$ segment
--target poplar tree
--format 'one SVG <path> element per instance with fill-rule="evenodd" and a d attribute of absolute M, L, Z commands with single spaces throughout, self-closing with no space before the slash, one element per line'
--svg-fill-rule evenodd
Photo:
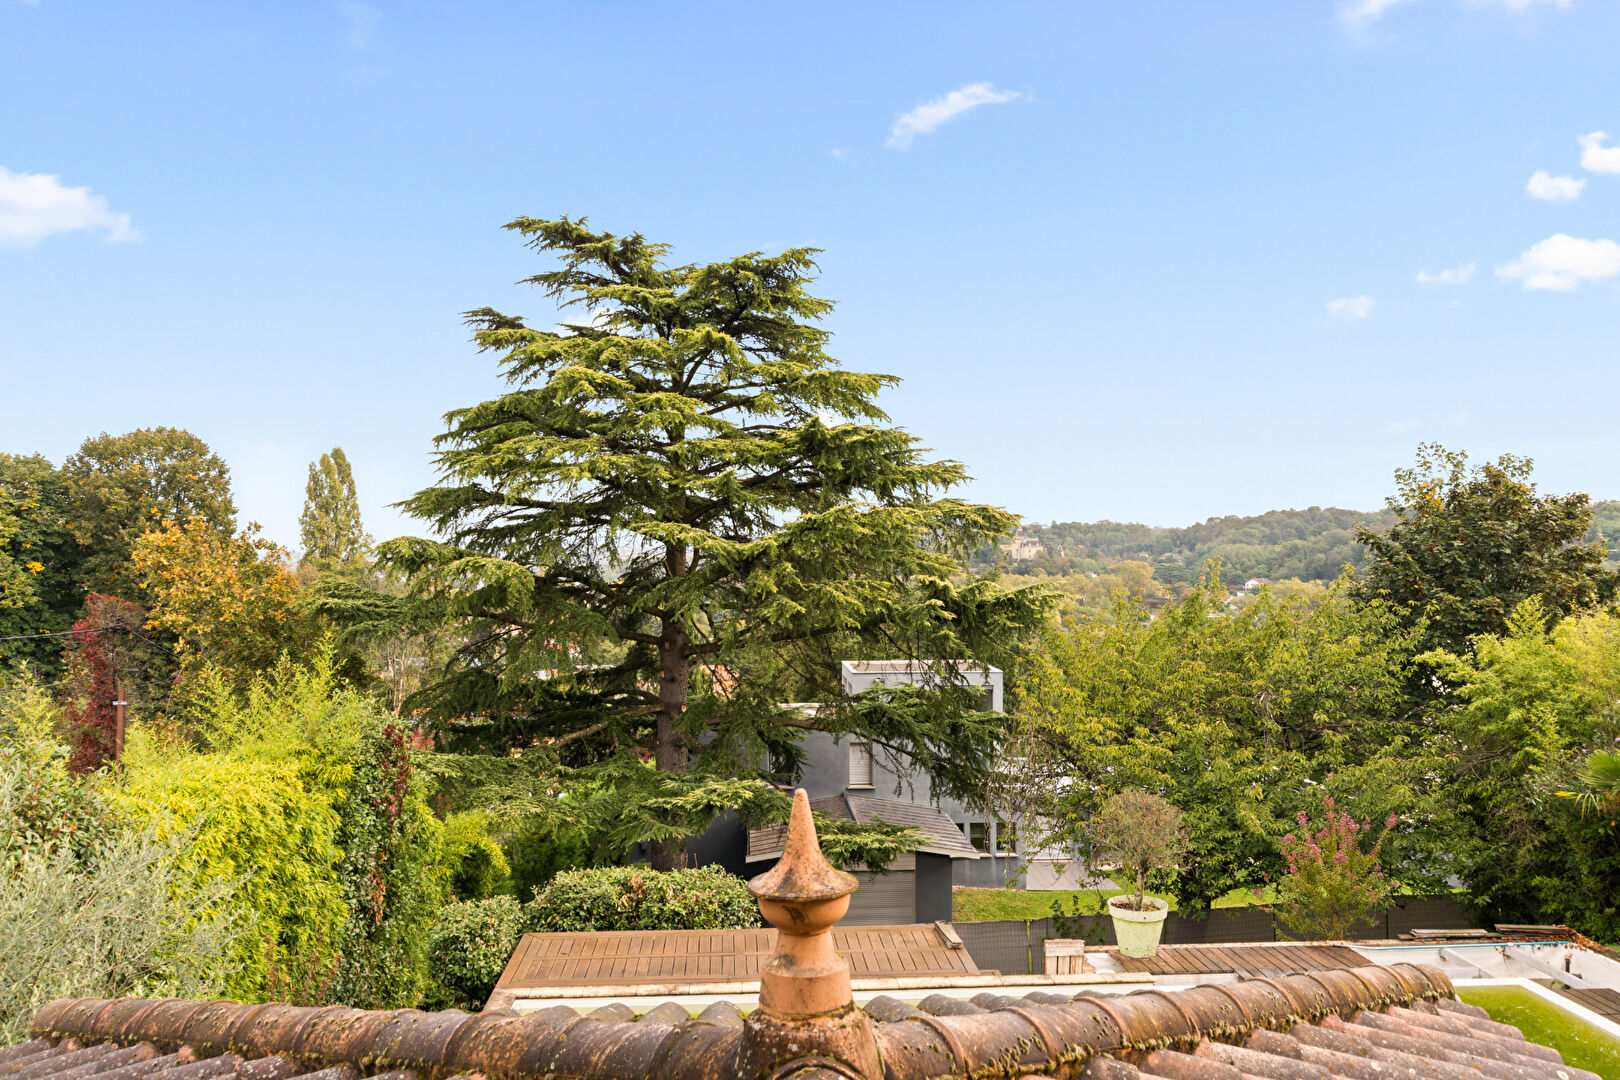
<path fill-rule="evenodd" d="M 346 562 L 363 554 L 370 547 L 370 539 L 364 532 L 356 488 L 350 464 L 341 447 L 335 447 L 309 466 L 304 509 L 300 517 L 301 535 L 305 559 Z"/>
<path fill-rule="evenodd" d="M 830 333 L 816 323 L 833 305 L 808 293 L 816 249 L 748 254 L 717 263 L 669 265 L 670 246 L 589 229 L 585 220 L 519 218 L 506 226 L 561 264 L 527 279 L 574 318 L 548 329 L 486 307 L 466 314 L 479 349 L 497 354 L 510 391 L 448 414 L 436 455 L 440 482 L 400 504 L 437 534 L 382 544 L 382 558 L 412 575 L 417 595 L 456 623 L 465 643 L 438 677 L 409 703 L 451 727 L 479 716 L 483 736 L 498 746 L 545 746 L 625 802 L 619 817 L 638 822 L 657 869 L 685 864 L 684 836 L 744 797 L 739 786 L 792 778 L 803 732 L 814 727 L 859 736 L 933 774 L 935 793 L 973 795 L 987 777 L 1005 718 L 980 711 L 954 665 L 937 664 L 937 686 L 845 699 L 836 687 L 839 656 L 999 662 L 1045 618 L 1044 594 L 965 575 L 960 560 L 1011 532 L 1016 518 L 1002 510 L 943 496 L 967 478 L 961 463 L 928 459 L 913 436 L 891 425 L 875 399 L 896 377 L 843 370 L 825 350 Z M 827 704 L 814 712 L 781 706 L 788 684 Z"/>

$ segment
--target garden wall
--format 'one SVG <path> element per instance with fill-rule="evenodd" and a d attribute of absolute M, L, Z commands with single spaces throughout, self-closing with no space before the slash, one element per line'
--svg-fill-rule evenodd
<path fill-rule="evenodd" d="M 1065 919 L 959 921 L 951 923 L 980 969 L 994 969 L 1008 975 L 1044 972 L 1044 941 L 1051 937 L 1083 937 L 1091 945 L 1116 945 L 1111 921 L 1106 914 Z M 1465 929 L 1480 926 L 1475 910 L 1450 896 L 1412 897 L 1357 924 L 1350 936 L 1354 939 L 1390 939 L 1414 929 Z M 1269 942 L 1281 940 L 1274 916 L 1261 908 L 1213 909 L 1204 920 L 1191 920 L 1173 912 L 1166 919 L 1162 943 L 1170 944 Z"/>

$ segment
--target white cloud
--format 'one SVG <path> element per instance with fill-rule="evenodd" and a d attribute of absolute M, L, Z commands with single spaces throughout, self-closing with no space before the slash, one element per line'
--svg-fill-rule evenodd
<path fill-rule="evenodd" d="M 1373 298 L 1369 296 L 1337 298 L 1325 305 L 1330 316 L 1341 321 L 1349 323 L 1363 320 L 1369 317 L 1375 305 Z"/>
<path fill-rule="evenodd" d="M 1339 6 L 1337 13 L 1341 24 L 1352 30 L 1364 29 L 1380 19 L 1393 8 L 1412 2 L 1412 0 L 1347 0 Z M 1572 0 L 1466 0 L 1469 6 L 1498 8 L 1512 14 L 1523 15 L 1538 7 L 1565 9 L 1571 6 Z"/>
<path fill-rule="evenodd" d="M 920 105 L 896 119 L 885 145 L 891 149 L 906 150 L 916 136 L 931 133 L 945 123 L 968 111 L 981 106 L 1007 103 L 1024 96 L 1017 92 L 997 89 L 989 82 L 980 82 L 967 85 Z"/>
<path fill-rule="evenodd" d="M 1521 281 L 1525 289 L 1566 291 L 1576 288 L 1582 281 L 1603 281 L 1620 275 L 1620 244 L 1608 239 L 1591 240 L 1556 234 L 1531 247 L 1515 262 L 1499 267 L 1497 273 L 1501 278 Z"/>
<path fill-rule="evenodd" d="M 1471 262 L 1461 266 L 1434 272 L 1420 270 L 1415 276 L 1419 283 L 1427 285 L 1453 285 L 1466 283 L 1472 278 L 1476 269 L 1476 264 Z"/>
<path fill-rule="evenodd" d="M 1499 7 L 1513 14 L 1523 14 L 1537 7 L 1550 7 L 1560 9 L 1566 9 L 1571 6 L 1572 0 L 1468 0 L 1474 6 Z"/>
<path fill-rule="evenodd" d="M 346 22 L 346 42 L 351 51 L 362 51 L 369 47 L 377 31 L 382 15 L 379 10 L 368 5 L 345 0 L 339 3 L 338 7 Z"/>
<path fill-rule="evenodd" d="M 87 187 L 66 188 L 56 175 L 13 172 L 0 165 L 0 247 L 31 247 L 52 234 L 88 230 L 101 230 L 109 243 L 142 240 L 142 234 L 132 226 L 129 214 L 112 212 L 104 197 L 92 194 Z"/>
<path fill-rule="evenodd" d="M 1338 17 L 1341 23 L 1353 29 L 1363 28 L 1375 22 L 1390 10 L 1412 0 L 1350 0 L 1338 8 Z"/>
<path fill-rule="evenodd" d="M 1587 171 L 1602 173 L 1620 173 L 1620 146 L 1605 146 L 1611 137 L 1606 132 L 1596 131 L 1579 137 L 1578 141 L 1582 148 L 1581 164 Z"/>
<path fill-rule="evenodd" d="M 1527 183 L 1525 191 L 1527 195 L 1538 200 L 1551 201 L 1567 201 L 1577 199 L 1585 187 L 1586 180 L 1565 176 L 1554 176 L 1544 170 L 1534 172 Z"/>

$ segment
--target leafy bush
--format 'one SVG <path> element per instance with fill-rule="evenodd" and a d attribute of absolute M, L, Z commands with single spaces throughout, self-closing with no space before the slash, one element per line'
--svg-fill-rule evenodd
<path fill-rule="evenodd" d="M 1379 864 L 1381 848 L 1398 818 L 1388 817 L 1384 829 L 1366 852 L 1361 849 L 1360 835 L 1371 832 L 1368 822 L 1357 822 L 1349 813 L 1338 810 L 1332 797 L 1323 798 L 1324 824 L 1317 830 L 1303 810 L 1297 815 L 1301 832 L 1286 834 L 1280 846 L 1288 869 L 1278 884 L 1278 913 L 1287 929 L 1307 940 L 1344 940 L 1354 923 L 1372 911 L 1388 906 L 1395 889 Z"/>
<path fill-rule="evenodd" d="M 426 981 L 426 940 L 442 890 L 440 826 L 428 810 L 411 767 L 405 731 L 368 698 L 336 684 L 328 651 L 307 668 L 284 662 L 237 698 L 223 678 L 200 671 L 186 720 L 201 748 L 139 728 L 132 735 L 118 794 L 123 805 L 167 836 L 197 821 L 195 841 L 183 855 L 183 865 L 200 882 L 241 879 L 232 904 L 254 927 L 234 945 L 229 993 L 240 1000 L 263 1000 L 288 987 L 321 988 L 331 999 L 366 1008 L 416 1005 Z"/>
<path fill-rule="evenodd" d="M 449 814 L 444 823 L 444 855 L 450 892 L 458 900 L 474 900 L 488 898 L 511 875 L 511 868 L 501 847 L 489 834 L 489 814 L 478 809 Z"/>
<path fill-rule="evenodd" d="M 230 956 L 235 970 L 225 990 L 240 1001 L 265 998 L 265 979 L 273 959 L 302 978 L 306 972 L 331 966 L 348 915 L 334 869 L 342 854 L 335 841 L 338 823 L 331 793 L 306 784 L 297 762 L 184 752 L 160 756 L 140 738 L 131 739 L 127 768 L 119 796 L 128 812 L 163 836 L 178 834 L 196 822 L 195 840 L 182 855 L 182 865 L 198 882 L 241 881 L 231 903 L 240 919 L 253 921 L 255 931 L 238 938 Z"/>
<path fill-rule="evenodd" d="M 20 1037 L 37 1008 L 53 998 L 139 994 L 214 995 L 220 990 L 230 948 L 239 932 L 225 908 L 234 882 L 220 878 L 198 888 L 179 869 L 192 837 L 184 831 L 169 841 L 115 829 L 110 806 L 88 779 L 67 770 L 68 748 L 53 741 L 56 711 L 39 687 L 24 678 L 0 690 L 0 1044 Z"/>
<path fill-rule="evenodd" d="M 198 888 L 179 869 L 189 837 L 184 834 L 163 842 L 144 834 L 127 833 L 113 838 L 86 864 L 64 850 L 28 852 L 8 874 L 0 874 L 0 1044 L 22 1037 L 32 1016 L 45 1003 L 56 998 L 137 996 L 212 999 L 227 985 L 232 946 L 243 935 L 227 908 L 232 882 L 217 879 Z"/>
<path fill-rule="evenodd" d="M 524 912 L 512 897 L 498 896 L 485 899 L 454 903 L 441 909 L 429 939 L 428 956 L 433 973 L 443 991 L 443 1004 L 476 1009 L 486 1001 L 524 931 Z"/>
<path fill-rule="evenodd" d="M 45 692 L 33 679 L 24 674 L 0 686 L 0 826 L 0 875 L 10 870 L 24 855 L 62 850 L 82 862 L 111 834 L 111 810 L 94 786 L 68 770 L 70 748 L 56 741 L 54 730 L 61 716 Z"/>
<path fill-rule="evenodd" d="M 1143 911 L 1147 879 L 1150 872 L 1171 870 L 1188 845 L 1180 810 L 1155 794 L 1139 790 L 1125 790 L 1109 798 L 1089 823 L 1091 838 L 1099 851 L 1136 876 L 1135 894 L 1126 898 L 1132 910 Z"/>
<path fill-rule="evenodd" d="M 533 900 L 537 892 L 560 872 L 590 866 L 595 857 L 592 845 L 584 837 L 576 835 L 557 835 L 543 818 L 532 817 L 523 821 L 503 841 L 503 849 L 510 868 L 514 895 L 522 902 Z"/>
<path fill-rule="evenodd" d="M 442 902 L 445 873 L 442 826 L 427 807 L 422 781 L 412 767 L 407 728 L 396 718 L 372 711 L 365 717 L 351 762 L 352 772 L 337 805 L 340 824 L 337 842 L 343 854 L 336 871 L 350 918 L 340 945 L 343 959 L 332 982 L 332 1000 L 371 1009 L 415 1006 L 428 980 L 426 949 L 431 926 Z"/>
<path fill-rule="evenodd" d="M 742 880 L 714 866 L 661 872 L 640 866 L 564 871 L 539 890 L 530 908 L 530 929 L 541 931 L 580 931 L 658 929 L 722 929 L 760 926 L 757 902 Z"/>

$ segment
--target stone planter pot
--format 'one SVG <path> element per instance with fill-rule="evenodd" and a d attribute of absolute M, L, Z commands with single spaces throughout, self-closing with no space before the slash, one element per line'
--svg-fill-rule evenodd
<path fill-rule="evenodd" d="M 1148 958 L 1155 955 L 1162 935 L 1163 925 L 1168 913 L 1168 902 L 1152 897 L 1145 897 L 1146 909 L 1141 911 L 1132 910 L 1129 906 L 1120 906 L 1115 903 L 1118 897 L 1110 900 L 1108 905 L 1121 955 L 1134 958 Z"/>

